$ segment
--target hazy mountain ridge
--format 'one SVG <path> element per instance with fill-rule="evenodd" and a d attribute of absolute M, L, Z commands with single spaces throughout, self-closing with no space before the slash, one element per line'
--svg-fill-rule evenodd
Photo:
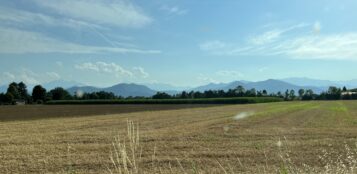
<path fill-rule="evenodd" d="M 279 80 L 284 81 L 295 85 L 302 86 L 309 86 L 322 87 L 326 88 L 330 86 L 342 87 L 345 86 L 348 88 L 356 88 L 357 86 L 357 79 L 342 81 L 338 81 L 322 80 L 309 78 L 303 77 L 294 77 L 290 78 L 281 79 Z"/>
<path fill-rule="evenodd" d="M 75 94 L 76 91 L 81 91 L 87 93 L 98 92 L 100 91 L 111 92 L 118 96 L 126 97 L 133 96 L 140 96 L 149 97 L 155 94 L 157 92 L 143 85 L 140 85 L 132 83 L 131 84 L 125 83 L 121 83 L 110 87 L 104 88 L 99 88 L 90 86 L 76 87 L 72 87 L 67 89 L 70 94 Z"/>
<path fill-rule="evenodd" d="M 213 83 L 195 88 L 193 88 L 199 91 L 212 90 L 223 90 L 227 91 L 227 90 L 236 88 L 238 86 L 242 86 L 246 89 L 250 89 L 254 88 L 257 90 L 267 90 L 269 94 L 270 93 L 284 92 L 288 89 L 291 90 L 295 90 L 296 92 L 300 89 L 310 89 L 314 90 L 314 92 L 318 93 L 322 92 L 325 88 L 321 88 L 312 86 L 300 86 L 288 83 L 283 81 L 271 79 L 267 79 L 269 80 L 255 82 L 243 81 L 245 82 L 240 81 L 236 81 L 228 83 L 212 84 Z"/>
<path fill-rule="evenodd" d="M 320 93 L 327 90 L 329 86 L 334 86 L 341 87 L 345 86 L 348 88 L 357 88 L 357 80 L 341 81 L 336 81 L 322 80 L 306 78 L 286 78 L 278 80 L 274 79 L 270 79 L 262 81 L 253 82 L 249 81 L 234 81 L 227 83 L 211 83 L 193 88 L 183 87 L 178 87 L 173 85 L 161 83 L 153 83 L 146 85 L 142 84 L 128 83 L 120 83 L 116 85 L 109 87 L 97 87 L 85 85 L 81 83 L 73 81 L 58 80 L 43 84 L 43 85 L 48 91 L 56 87 L 62 87 L 68 90 L 72 94 L 79 90 L 88 93 L 97 92 L 101 91 L 112 92 L 116 95 L 125 97 L 132 96 L 140 96 L 149 97 L 153 95 L 158 91 L 166 92 L 171 95 L 181 93 L 181 91 L 198 91 L 202 92 L 208 90 L 227 90 L 236 88 L 238 86 L 242 86 L 246 89 L 254 88 L 257 90 L 266 90 L 270 93 L 284 92 L 288 89 L 297 91 L 300 89 L 312 89 L 316 93 Z M 0 92 L 6 92 L 8 85 L 0 86 Z M 28 90 L 30 94 L 32 90 L 33 85 L 28 85 Z"/>

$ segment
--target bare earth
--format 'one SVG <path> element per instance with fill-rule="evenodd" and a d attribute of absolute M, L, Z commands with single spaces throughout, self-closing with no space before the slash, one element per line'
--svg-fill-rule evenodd
<path fill-rule="evenodd" d="M 30 106 L 0 107 L 0 169 L 1 173 L 109 173 L 109 169 L 113 168 L 110 156 L 113 151 L 112 143 L 115 136 L 119 135 L 125 139 L 128 119 L 139 124 L 140 134 L 140 146 L 142 153 L 140 163 L 140 173 L 273 173 L 282 172 L 288 167 L 322 169 L 327 158 L 337 159 L 338 155 L 343 159 L 348 158 L 350 152 L 346 148 L 356 149 L 357 135 L 357 101 L 320 101 L 318 102 L 289 102 L 243 105 L 228 105 L 207 107 L 203 105 L 196 108 L 176 108 L 172 106 L 159 106 L 165 110 L 145 108 L 145 106 L 131 107 L 130 111 L 122 113 L 112 108 L 123 106 L 52 106 L 47 108 L 43 106 Z M 329 153 L 325 160 L 319 157 L 324 155 L 324 149 Z M 241 118 L 241 113 L 249 113 Z M 28 119 L 30 116 L 37 119 Z"/>

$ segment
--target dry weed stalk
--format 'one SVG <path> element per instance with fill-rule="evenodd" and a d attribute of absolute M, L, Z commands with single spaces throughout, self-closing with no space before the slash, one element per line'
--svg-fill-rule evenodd
<path fill-rule="evenodd" d="M 116 136 L 112 144 L 113 148 L 110 157 L 111 162 L 114 169 L 110 169 L 108 166 L 109 173 L 114 174 L 112 173 L 123 174 L 136 174 L 140 173 L 140 170 L 139 165 L 142 158 L 141 159 L 142 149 L 140 148 L 139 137 L 140 139 L 139 132 L 139 128 L 138 124 L 135 125 L 133 121 L 131 121 L 127 120 L 127 137 L 124 137 L 124 139 L 121 139 L 120 135 Z"/>

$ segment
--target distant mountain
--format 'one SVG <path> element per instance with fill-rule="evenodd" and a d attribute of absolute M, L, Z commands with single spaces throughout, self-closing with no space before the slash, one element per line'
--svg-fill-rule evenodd
<path fill-rule="evenodd" d="M 147 87 L 156 91 L 181 91 L 191 88 L 189 87 L 175 86 L 170 84 L 160 83 L 144 83 L 146 84 L 141 84 L 146 86 L 147 86 Z"/>
<path fill-rule="evenodd" d="M 132 83 L 131 84 L 125 83 L 121 83 L 107 88 L 100 88 L 89 86 L 76 87 L 72 87 L 67 89 L 71 94 L 75 94 L 76 91 L 81 91 L 87 93 L 98 92 L 100 91 L 111 92 L 118 96 L 128 97 L 129 96 L 140 96 L 149 97 L 157 93 L 156 92 L 156 91 L 149 88 L 143 85 L 140 85 Z"/>
<path fill-rule="evenodd" d="M 112 92 L 117 95 L 124 96 L 122 97 L 135 96 L 143 96 L 148 97 L 153 95 L 157 92 L 151 89 L 146 86 L 142 85 L 138 85 L 133 83 L 129 84 L 125 83 L 121 83 L 108 88 L 103 88 L 106 90 L 104 91 Z"/>
<path fill-rule="evenodd" d="M 67 89 L 66 90 L 72 95 L 76 94 L 77 91 L 81 91 L 87 93 L 98 92 L 102 90 L 103 89 L 95 87 L 89 86 L 84 86 L 78 87 L 80 86 L 73 86 L 75 87 L 71 87 Z"/>
<path fill-rule="evenodd" d="M 271 79 L 268 80 L 256 82 L 252 82 L 245 85 L 245 86 L 247 89 L 254 88 L 257 90 L 266 90 L 270 93 L 284 92 L 288 89 L 289 90 L 295 90 L 296 93 L 299 89 L 312 89 L 315 93 L 319 93 L 323 91 L 323 89 L 317 87 L 309 86 L 300 86 L 288 83 L 283 81 Z"/>
<path fill-rule="evenodd" d="M 226 91 L 230 89 L 233 89 L 239 86 L 244 86 L 242 87 L 247 86 L 247 82 L 246 84 L 247 80 L 246 82 L 240 81 L 233 81 L 235 82 L 228 83 L 226 87 L 222 89 Z"/>
<path fill-rule="evenodd" d="M 84 86 L 84 84 L 74 81 L 58 80 L 55 81 L 53 81 L 46 83 L 42 84 L 42 86 L 48 90 L 55 89 L 53 88 L 59 87 L 66 88 L 64 89 L 76 86 Z"/>
<path fill-rule="evenodd" d="M 257 90 L 266 90 L 270 93 L 284 92 L 288 89 L 291 90 L 295 90 L 296 92 L 300 89 L 312 89 L 315 93 L 319 93 L 323 91 L 323 88 L 316 87 L 312 86 L 301 86 L 292 84 L 279 80 L 270 79 L 268 80 L 255 82 L 243 81 L 236 81 L 228 83 L 217 83 L 219 84 L 212 83 L 192 89 L 195 90 L 199 91 L 214 90 L 223 90 L 227 91 L 227 90 L 236 88 L 238 86 L 242 86 L 246 89 L 250 89 L 254 88 Z"/>
<path fill-rule="evenodd" d="M 336 81 L 324 80 L 314 79 L 303 77 L 302 78 L 298 77 L 293 77 L 295 78 L 289 78 L 281 79 L 281 80 L 295 85 L 302 86 L 313 86 L 322 88 L 326 90 L 329 86 L 333 86 L 340 87 L 346 86 L 348 88 L 357 88 L 357 79 L 342 81 Z"/>
<path fill-rule="evenodd" d="M 297 77 L 292 77 L 294 78 L 289 78 L 281 79 L 282 81 L 296 85 L 301 86 L 309 86 L 324 87 L 335 86 L 339 86 L 342 85 L 337 82 L 326 80 L 310 79 L 311 78 L 301 77 L 303 78 Z"/>
<path fill-rule="evenodd" d="M 188 90 L 191 91 L 198 91 L 202 92 L 208 90 L 221 90 L 227 88 L 227 85 L 228 87 L 229 83 L 209 83 L 209 84 L 201 86 L 194 88 Z"/>

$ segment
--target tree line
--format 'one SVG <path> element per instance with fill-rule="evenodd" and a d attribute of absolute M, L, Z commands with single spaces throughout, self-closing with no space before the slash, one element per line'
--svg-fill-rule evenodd
<path fill-rule="evenodd" d="M 203 98 L 221 98 L 244 97 L 276 97 L 284 99 L 285 101 L 300 100 L 339 100 L 341 99 L 346 100 L 353 99 L 357 99 L 357 89 L 347 90 L 346 87 L 340 88 L 332 86 L 328 88 L 328 90 L 319 94 L 315 94 L 313 90 L 309 89 L 300 89 L 296 92 L 293 90 L 286 90 L 285 92 L 269 93 L 265 90 L 258 91 L 254 88 L 246 90 L 243 86 L 238 86 L 234 89 L 229 89 L 228 91 L 220 90 L 207 90 L 203 92 L 197 91 L 192 91 L 188 92 L 184 91 L 178 94 L 171 95 L 167 93 L 163 92 L 158 92 L 151 98 L 156 99 L 180 99 Z"/>
<path fill-rule="evenodd" d="M 346 87 L 340 88 L 331 86 L 326 92 L 315 94 L 313 90 L 309 89 L 308 90 L 302 89 L 298 90 L 297 93 L 293 90 L 286 90 L 285 92 L 269 93 L 266 90 L 246 89 L 242 86 L 238 86 L 235 88 L 227 91 L 221 90 L 207 90 L 203 92 L 197 91 L 182 91 L 181 93 L 172 95 L 164 92 L 158 92 L 151 97 L 128 97 L 124 99 L 194 99 L 215 98 L 253 97 L 276 97 L 281 98 L 287 101 L 296 100 L 338 100 L 342 99 L 346 100 L 351 99 L 357 99 L 357 89 L 347 90 Z M 0 93 L 0 104 L 14 104 L 20 101 L 29 104 L 35 103 L 39 104 L 54 100 L 108 100 L 123 99 L 125 97 L 117 96 L 111 92 L 107 92 L 103 91 L 88 93 L 77 92 L 73 95 L 63 88 L 59 87 L 52 89 L 48 91 L 40 85 L 35 86 L 29 95 L 26 84 L 22 82 L 19 83 L 11 82 L 8 87 L 6 93 Z"/>
<path fill-rule="evenodd" d="M 0 93 L 0 104 L 4 105 L 5 104 L 16 104 L 16 102 L 23 102 L 27 104 L 39 104 L 47 102 L 45 101 L 58 100 L 89 100 L 102 99 L 106 100 L 117 99 L 121 98 L 114 95 L 114 93 L 101 91 L 99 92 L 76 94 L 71 95 L 68 91 L 61 87 L 57 87 L 53 89 L 48 91 L 40 85 L 36 85 L 32 90 L 31 94 L 28 93 L 27 87 L 25 83 L 21 82 L 19 83 L 11 82 L 8 87 L 6 93 Z"/>

